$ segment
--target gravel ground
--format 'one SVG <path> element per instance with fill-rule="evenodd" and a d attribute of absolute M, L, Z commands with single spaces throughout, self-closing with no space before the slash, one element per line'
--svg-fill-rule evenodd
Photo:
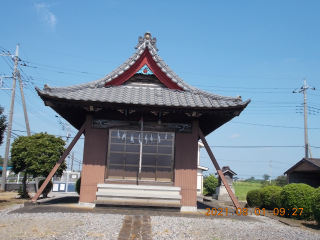
<path fill-rule="evenodd" d="M 119 232 L 122 227 L 124 215 L 106 214 L 78 213 L 56 213 L 36 214 L 38 213 L 30 214 L 6 214 L 10 211 L 18 207 L 16 207 L 0 211 L 0 233 L 1 239 L 117 239 Z"/>
<path fill-rule="evenodd" d="M 262 216 L 247 216 L 250 218 L 257 218 L 263 222 L 256 222 L 240 221 L 231 219 L 205 218 L 187 218 L 181 217 L 181 218 L 157 216 L 153 216 L 151 219 L 152 230 L 154 239 L 211 239 L 209 240 L 218 239 L 291 239 L 301 239 L 305 240 L 310 239 L 320 239 L 320 234 L 298 228 L 294 228 L 283 224 L 275 220 Z"/>
<path fill-rule="evenodd" d="M 320 233 L 315 233 L 311 231 L 290 227 L 272 219 L 262 216 L 247 216 L 251 218 L 257 218 L 261 221 L 242 221 L 230 219 L 209 218 L 195 218 L 164 216 L 157 216 L 145 217 L 114 214 L 78 213 L 48 213 L 42 214 L 38 213 L 10 214 L 7 213 L 21 206 L 15 206 L 1 211 L 0 212 L 0 233 L 1 239 L 151 239 L 150 236 L 154 239 L 262 239 L 320 239 Z M 145 235 L 149 231 L 150 235 L 148 237 L 140 235 Z M 121 237 L 120 231 L 125 238 Z"/>

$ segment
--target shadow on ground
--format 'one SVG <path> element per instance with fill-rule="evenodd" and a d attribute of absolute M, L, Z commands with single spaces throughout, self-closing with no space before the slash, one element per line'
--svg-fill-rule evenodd
<path fill-rule="evenodd" d="M 79 201 L 79 196 L 68 196 L 64 197 L 56 198 L 49 199 L 51 198 L 46 199 L 42 199 L 46 201 L 41 202 L 41 205 L 45 205 L 60 204 L 77 204 Z"/>
<path fill-rule="evenodd" d="M 320 224 L 318 224 L 315 222 L 311 223 L 301 223 L 302 225 L 308 228 L 310 228 L 316 230 L 320 230 Z"/>

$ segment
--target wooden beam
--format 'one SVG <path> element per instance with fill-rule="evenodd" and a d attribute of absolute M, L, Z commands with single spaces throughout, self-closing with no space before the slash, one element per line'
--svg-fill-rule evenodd
<path fill-rule="evenodd" d="M 36 202 L 42 192 L 47 185 L 48 183 L 56 172 L 57 170 L 68 155 L 84 131 L 85 129 L 85 123 L 84 123 L 81 128 L 68 147 L 54 167 L 40 188 L 32 199 L 32 202 Z"/>
<path fill-rule="evenodd" d="M 199 136 L 201 140 L 204 145 L 206 150 L 212 161 L 221 179 L 225 186 L 228 193 L 236 208 L 240 208 L 240 205 L 237 199 L 231 189 L 228 183 L 219 166 L 217 161 L 214 156 L 203 134 L 200 128 L 199 129 Z"/>

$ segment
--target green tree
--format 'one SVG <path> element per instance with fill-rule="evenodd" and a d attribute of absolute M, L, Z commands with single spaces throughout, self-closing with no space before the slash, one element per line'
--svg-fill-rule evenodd
<path fill-rule="evenodd" d="M 26 186 L 27 174 L 37 177 L 41 176 L 43 177 L 47 177 L 65 150 L 64 145 L 65 145 L 65 141 L 52 135 L 45 133 L 39 133 L 31 136 L 21 136 L 15 139 L 12 144 L 11 151 L 11 159 L 12 169 L 16 174 L 22 171 L 26 172 L 25 173 L 22 182 L 23 187 L 22 188 L 23 193 L 21 197 L 24 198 L 29 198 L 28 194 L 26 190 Z M 58 169 L 56 173 L 57 176 L 61 176 L 63 172 L 67 167 L 66 163 L 63 162 Z"/>
<path fill-rule="evenodd" d="M 255 178 L 253 176 L 245 180 L 245 182 L 251 182 L 255 181 Z"/>
<path fill-rule="evenodd" d="M 265 174 L 262 176 L 264 181 L 265 181 L 269 180 L 270 176 L 271 175 Z"/>
<path fill-rule="evenodd" d="M 3 163 L 4 159 L 0 154 L 0 166 L 3 166 Z M 11 163 L 10 158 L 9 160 L 8 158 L 7 167 L 11 167 Z"/>
<path fill-rule="evenodd" d="M 278 176 L 275 180 L 277 186 L 281 186 L 282 187 L 286 185 L 287 185 L 287 180 L 285 175 L 282 175 Z"/>
<path fill-rule="evenodd" d="M 218 180 L 214 175 L 210 174 L 204 181 L 203 186 L 204 184 L 204 193 L 203 193 L 204 195 L 211 194 L 215 193 L 215 190 L 218 185 Z"/>
<path fill-rule="evenodd" d="M 4 133 L 7 127 L 6 116 L 4 115 L 3 114 L 4 109 L 0 106 L 0 146 L 2 145 L 3 141 Z"/>

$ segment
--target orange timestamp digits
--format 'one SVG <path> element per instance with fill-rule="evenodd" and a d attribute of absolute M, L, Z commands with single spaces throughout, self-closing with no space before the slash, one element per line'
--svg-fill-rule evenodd
<path fill-rule="evenodd" d="M 303 208 L 293 208 L 290 210 L 289 208 L 287 213 L 286 214 L 286 209 L 284 208 L 274 208 L 273 214 L 277 216 L 280 214 L 280 216 L 289 215 L 296 216 L 299 214 L 301 217 L 303 210 Z M 299 211 L 298 209 L 299 209 L 301 210 Z M 298 211 L 298 214 L 297 213 Z"/>
<path fill-rule="evenodd" d="M 246 208 L 237 208 L 235 213 L 230 213 L 228 212 L 228 208 L 225 208 L 225 214 L 223 214 L 223 208 L 215 208 L 209 209 L 211 208 L 206 208 L 207 211 L 205 215 L 208 216 L 210 215 L 215 216 L 228 216 L 228 214 L 231 215 L 236 215 L 241 216 L 241 215 L 245 216 L 249 215 L 253 215 L 252 213 L 250 214 L 248 213 L 248 209 Z M 261 210 L 258 208 L 256 208 L 254 212 L 255 215 L 259 216 L 260 214 L 265 215 L 265 208 L 262 208 Z"/>

